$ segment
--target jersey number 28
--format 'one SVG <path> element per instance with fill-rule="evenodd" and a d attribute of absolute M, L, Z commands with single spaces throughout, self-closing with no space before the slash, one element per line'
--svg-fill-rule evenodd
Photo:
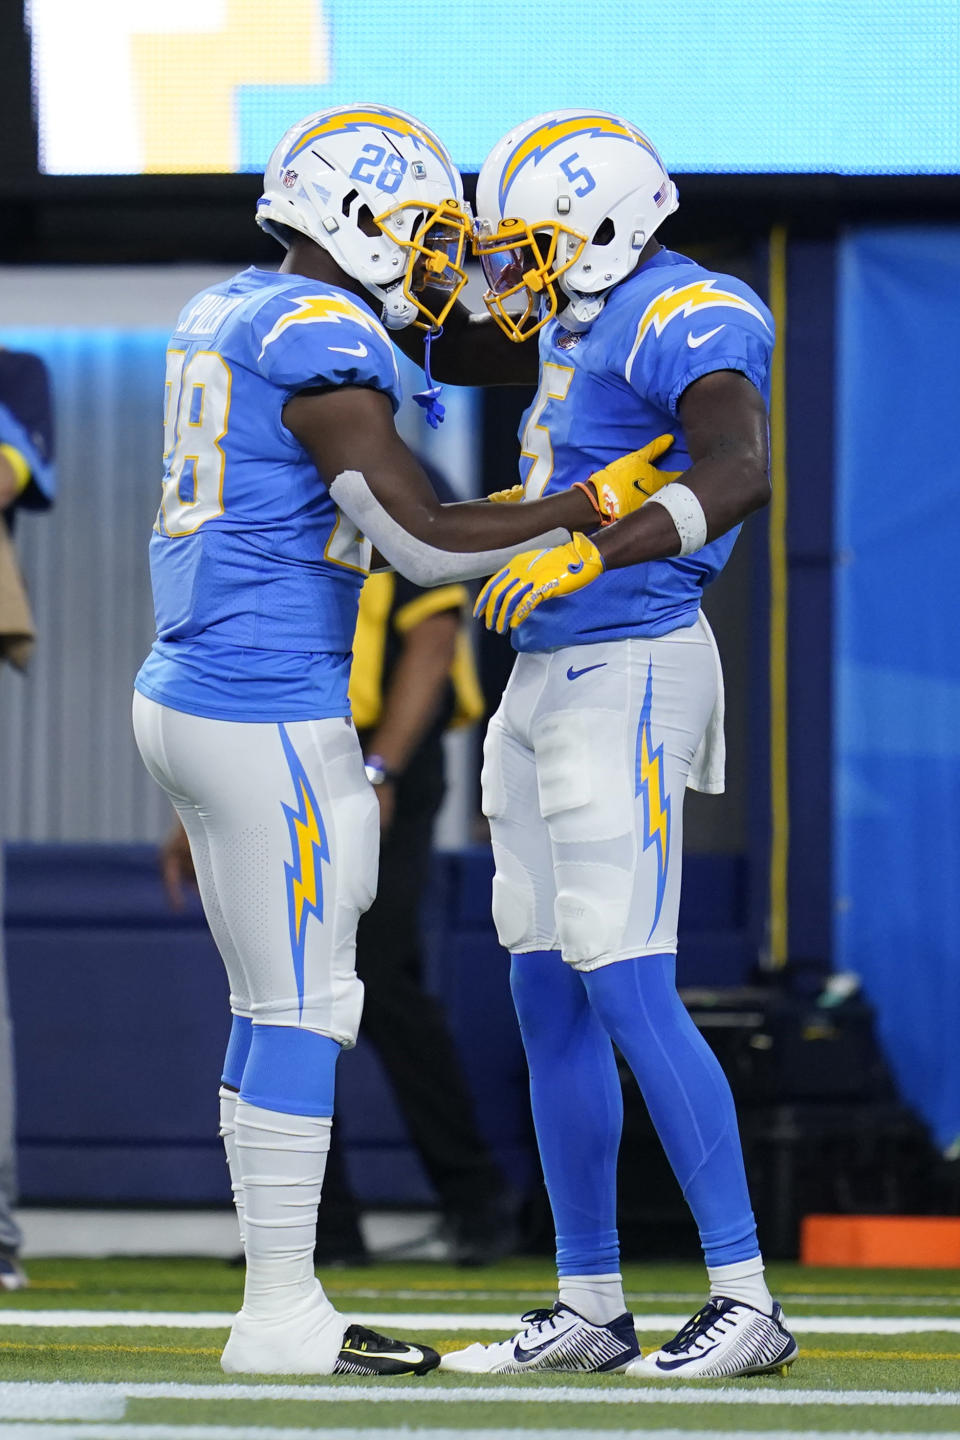
<path fill-rule="evenodd" d="M 185 351 L 168 350 L 165 387 L 163 495 L 155 528 L 173 537 L 194 533 L 205 522 L 223 513 L 223 481 L 225 458 L 220 442 L 226 433 L 229 413 L 232 375 L 221 355 L 211 351 L 197 351 L 188 360 Z"/>

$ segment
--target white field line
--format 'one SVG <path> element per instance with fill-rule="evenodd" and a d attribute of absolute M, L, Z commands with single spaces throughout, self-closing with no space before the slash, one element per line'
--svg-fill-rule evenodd
<path fill-rule="evenodd" d="M 92 1424 L 72 1425 L 67 1433 L 61 1425 L 14 1424 L 2 1427 L 3 1440 L 315 1440 L 324 1436 L 342 1440 L 455 1440 L 504 1440 L 512 1436 L 518 1440 L 545 1432 L 512 1430 L 411 1428 L 405 1427 L 325 1430 L 318 1428 L 260 1427 L 218 1425 Z M 782 1440 L 787 1431 L 733 1431 L 658 1429 L 643 1431 L 644 1440 L 717 1440 L 720 1433 L 724 1440 Z M 830 1440 L 930 1440 L 930 1432 L 904 1432 L 844 1431 L 829 1432 Z M 563 1430 L 564 1440 L 637 1440 L 637 1429 Z M 936 1432 L 940 1440 L 957 1440 L 958 1432 Z"/>
<path fill-rule="evenodd" d="M 166 1312 L 87 1310 L 17 1310 L 0 1308 L 0 1327 L 48 1327 L 66 1328 L 145 1327 L 180 1329 L 229 1329 L 234 1315 L 228 1312 Z M 960 1317 L 921 1316 L 863 1317 L 811 1316 L 788 1316 L 788 1327 L 797 1334 L 878 1335 L 941 1333 L 960 1334 Z M 443 1332 L 516 1332 L 520 1324 L 516 1313 L 467 1314 L 442 1312 L 382 1312 L 352 1313 L 351 1318 L 374 1329 Z M 637 1331 L 672 1333 L 688 1318 L 685 1314 L 634 1314 Z"/>
<path fill-rule="evenodd" d="M 31 1397 L 57 1391 L 66 1403 L 72 1396 L 94 1393 L 105 1402 L 109 1398 L 132 1400 L 295 1401 L 313 1403 L 414 1404 L 533 1404 L 579 1406 L 650 1404 L 806 1408 L 810 1406 L 924 1408 L 960 1408 L 960 1392 L 789 1390 L 775 1384 L 768 1389 L 706 1388 L 668 1384 L 639 1387 L 614 1376 L 609 1388 L 593 1389 L 564 1386 L 529 1386 L 518 1377 L 516 1386 L 440 1386 L 422 1382 L 402 1385 L 366 1384 L 347 1385 L 213 1384 L 126 1382 L 90 1385 L 52 1382 L 0 1382 L 0 1418 L 9 1413 L 6 1407 L 27 1406 Z M 24 1418 L 21 1409 L 12 1418 Z"/>

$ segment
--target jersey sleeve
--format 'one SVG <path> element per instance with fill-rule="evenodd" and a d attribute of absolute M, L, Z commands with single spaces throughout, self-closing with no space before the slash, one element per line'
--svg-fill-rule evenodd
<path fill-rule="evenodd" d="M 29 353 L 0 349 L 0 444 L 12 447 L 29 466 L 30 480 L 16 503 L 26 508 L 47 508 L 55 498 L 54 439 L 52 398 L 47 366 L 40 357 Z"/>
<path fill-rule="evenodd" d="M 637 321 L 625 367 L 625 379 L 637 392 L 674 417 L 682 394 L 689 385 L 707 373 L 727 369 L 741 372 L 766 396 L 774 341 L 774 324 L 770 312 L 748 287 L 730 277 L 718 277 L 678 288 L 672 287 L 651 299 Z"/>
<path fill-rule="evenodd" d="M 262 374 L 275 385 L 290 392 L 318 386 L 361 386 L 380 390 L 389 396 L 395 413 L 400 403 L 399 375 L 393 348 L 385 330 L 367 309 L 342 292 L 301 289 L 273 297 L 258 312 L 253 325 L 254 358 Z"/>

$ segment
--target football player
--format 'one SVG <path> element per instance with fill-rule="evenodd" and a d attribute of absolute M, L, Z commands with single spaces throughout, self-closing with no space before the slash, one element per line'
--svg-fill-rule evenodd
<path fill-rule="evenodd" d="M 530 1312 L 513 1338 L 444 1356 L 443 1368 L 472 1372 L 583 1370 L 695 1379 L 760 1373 L 790 1364 L 798 1350 L 765 1283 L 731 1093 L 722 1070 L 678 998 L 675 977 L 684 788 L 722 790 L 722 681 L 715 643 L 699 607 L 703 590 L 725 565 L 742 520 L 769 498 L 766 396 L 775 334 L 769 309 L 740 279 L 714 273 L 661 246 L 655 232 L 678 205 L 676 188 L 651 142 L 627 120 L 589 110 L 543 114 L 513 129 L 493 148 L 478 177 L 476 249 L 486 273 L 488 318 L 453 309 L 435 355 L 440 377 L 466 384 L 539 383 L 520 430 L 525 504 L 563 492 L 579 474 L 669 431 L 676 438 L 661 462 L 672 480 L 642 508 L 600 534 L 513 558 L 486 586 L 476 606 L 488 626 L 509 633 L 519 656 L 484 747 L 483 795 L 497 863 L 492 906 L 500 941 L 512 954 L 512 988 L 529 1065 L 532 1103 L 542 1163 L 556 1226 L 559 1296 L 553 1309 Z M 701 1234 L 710 1298 L 675 1338 L 642 1359 L 621 1284 L 614 1202 L 622 1107 L 613 1043 L 629 1063 Z"/>
<path fill-rule="evenodd" d="M 378 806 L 350 718 L 347 689 L 359 594 L 372 548 L 421 585 L 488 574 L 530 543 L 553 544 L 646 498 L 621 468 L 534 506 L 476 503 L 442 506 L 393 425 L 401 393 L 389 331 L 438 327 L 466 280 L 462 261 L 468 234 L 459 175 L 438 138 L 413 118 L 377 104 L 323 111 L 296 125 L 282 138 L 269 163 L 256 220 L 288 250 L 279 273 L 253 267 L 192 298 L 182 311 L 167 352 L 163 494 L 150 549 L 158 637 L 136 680 L 133 723 L 144 762 L 176 807 L 186 830 L 208 922 L 228 971 L 233 1022 L 221 1089 L 221 1126 L 247 1259 L 244 1298 L 221 1359 L 227 1372 L 421 1374 L 439 1364 L 437 1352 L 347 1325 L 325 1296 L 312 1268 L 315 1227 L 332 1117 L 336 1056 L 355 1041 L 363 996 L 353 965 L 357 918 L 371 902 L 377 873 Z M 648 490 L 663 480 L 640 456 Z"/>

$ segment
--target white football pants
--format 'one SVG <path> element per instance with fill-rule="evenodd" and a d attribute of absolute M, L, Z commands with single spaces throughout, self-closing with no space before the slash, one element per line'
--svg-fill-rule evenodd
<path fill-rule="evenodd" d="M 206 917 L 227 969 L 233 1012 L 260 1023 L 301 1027 L 321 1033 L 348 1047 L 356 1041 L 364 990 L 355 973 L 355 936 L 358 919 L 371 903 L 376 890 L 379 844 L 379 812 L 374 792 L 365 777 L 361 750 L 351 721 L 340 718 L 285 723 L 241 723 L 202 718 L 164 707 L 136 692 L 133 706 L 135 736 L 147 769 L 168 794 L 187 831 Z"/>
<path fill-rule="evenodd" d="M 493 886 L 493 914 L 501 944 L 513 953 L 560 949 L 564 960 L 583 971 L 644 954 L 675 952 L 681 876 L 682 806 L 691 764 L 711 719 L 720 683 L 717 651 L 703 619 L 693 626 L 656 639 L 637 638 L 518 655 L 500 707 L 490 722 L 484 748 L 483 808 L 490 821 L 496 871 Z"/>

